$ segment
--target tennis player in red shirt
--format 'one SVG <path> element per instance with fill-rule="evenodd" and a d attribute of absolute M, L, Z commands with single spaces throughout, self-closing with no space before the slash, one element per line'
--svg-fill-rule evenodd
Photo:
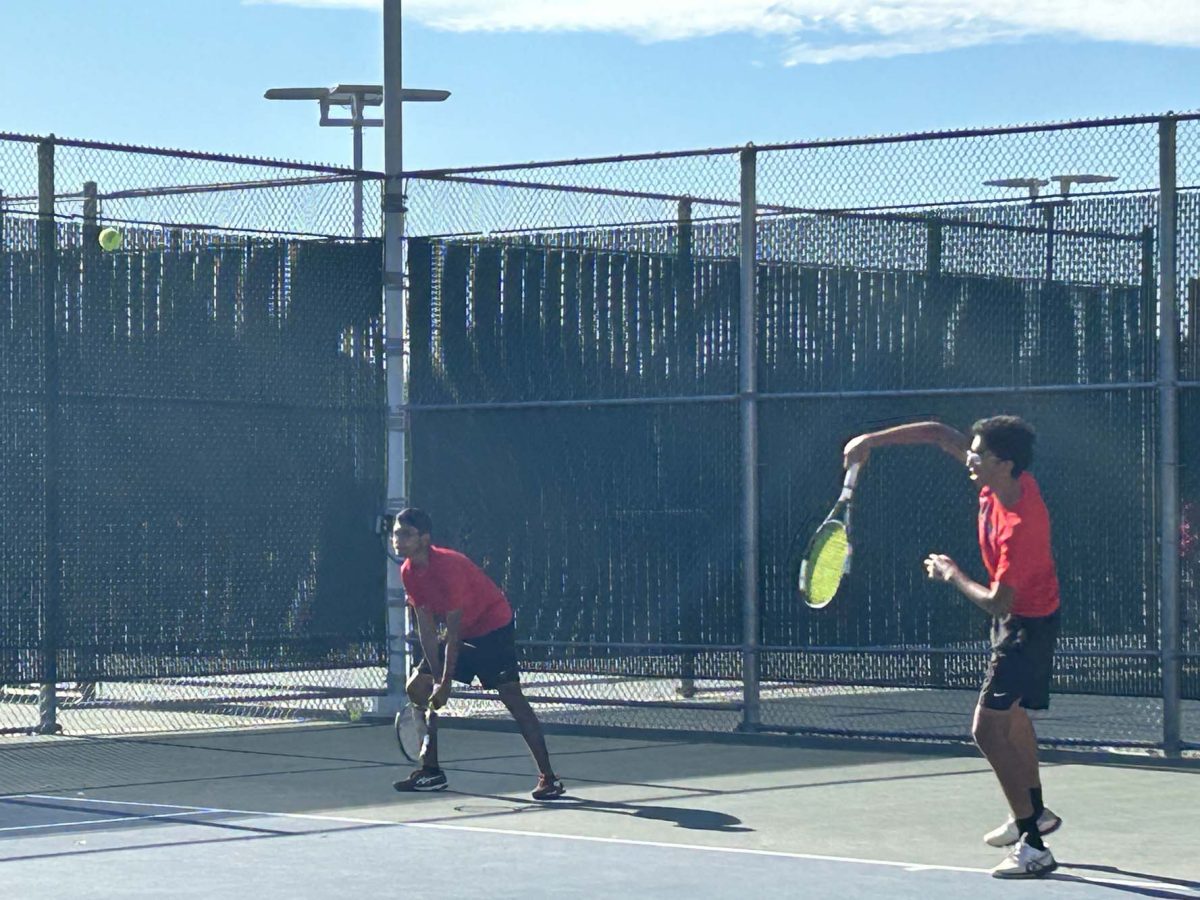
<path fill-rule="evenodd" d="M 1010 819 L 983 839 L 992 846 L 1013 846 L 1004 861 L 991 870 L 999 878 L 1043 877 L 1058 866 L 1041 837 L 1059 828 L 1062 819 L 1043 806 L 1034 727 L 1025 709 L 1048 709 L 1052 661 L 1059 625 L 1059 588 L 1051 548 L 1049 515 L 1034 477 L 1026 471 L 1033 458 L 1034 429 L 1016 416 L 996 416 L 975 422 L 970 438 L 939 422 L 920 422 L 860 435 L 846 444 L 844 463 L 865 462 L 873 448 L 897 444 L 935 444 L 966 466 L 971 479 L 979 486 L 978 540 L 989 581 L 986 585 L 969 578 L 949 556 L 933 553 L 924 562 L 928 578 L 951 584 L 992 618 L 992 654 L 974 715 L 972 735 L 996 774 L 1013 813 Z"/>
<path fill-rule="evenodd" d="M 513 717 L 532 754 L 540 775 L 531 797 L 540 801 L 561 797 L 565 789 L 551 767 L 541 725 L 520 686 L 512 608 L 500 588 L 464 554 L 431 544 L 431 516 L 418 508 L 408 508 L 395 515 L 391 537 L 394 553 L 405 558 L 400 570 L 408 603 L 414 610 L 422 660 L 414 667 L 405 689 L 416 707 L 427 710 L 428 734 L 421 756 L 421 767 L 393 785 L 398 792 L 445 790 L 448 778 L 438 764 L 436 710 L 444 706 L 451 694 L 453 680 L 469 685 L 477 677 L 484 689 L 493 689 Z M 439 624 L 444 626 L 444 636 L 439 639 Z"/>

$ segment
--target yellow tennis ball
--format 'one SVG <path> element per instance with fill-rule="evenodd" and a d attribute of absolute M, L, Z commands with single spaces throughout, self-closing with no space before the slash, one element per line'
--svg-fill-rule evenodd
<path fill-rule="evenodd" d="M 99 232 L 99 243 L 102 248 L 107 251 L 113 251 L 119 248 L 122 243 L 122 233 L 113 227 L 107 227 Z"/>

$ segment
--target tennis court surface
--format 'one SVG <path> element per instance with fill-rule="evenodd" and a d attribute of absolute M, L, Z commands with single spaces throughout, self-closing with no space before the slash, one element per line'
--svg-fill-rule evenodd
<path fill-rule="evenodd" d="M 273 898 L 424 895 L 451 898 L 647 896 L 673 898 L 777 897 L 1088 898 L 1130 896 L 1200 898 L 1200 855 L 1196 851 L 1200 771 L 1193 768 L 1049 761 L 1043 771 L 1047 802 L 1066 822 L 1049 840 L 1061 869 L 1039 882 L 1002 882 L 986 874 L 1003 854 L 983 844 L 980 836 L 1003 819 L 1006 809 L 984 760 L 972 754 L 917 753 L 550 734 L 549 745 L 569 797 L 548 804 L 529 800 L 534 769 L 517 734 L 457 727 L 443 730 L 442 750 L 451 788 L 441 793 L 404 795 L 393 792 L 390 782 L 404 772 L 390 726 L 301 725 L 233 734 L 195 734 L 129 739 L 27 738 L 0 740 L 0 882 L 4 898 L 81 897 Z"/>

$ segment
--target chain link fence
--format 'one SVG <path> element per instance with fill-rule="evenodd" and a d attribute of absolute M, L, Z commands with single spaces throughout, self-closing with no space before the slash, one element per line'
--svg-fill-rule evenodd
<path fill-rule="evenodd" d="M 834 498 L 843 440 L 864 429 L 929 416 L 963 427 L 984 414 L 1019 412 L 1040 429 L 1037 472 L 1052 512 L 1065 618 L 1054 706 L 1038 730 L 1052 744 L 1176 749 L 1200 743 L 1200 484 L 1194 471 L 1200 398 L 1197 116 L 1172 116 L 414 173 L 407 176 L 407 417 L 386 417 L 379 240 L 355 240 L 354 184 L 366 192 L 364 234 L 381 231 L 379 177 L 336 167 L 0 134 L 0 503 L 0 732 L 109 733 L 224 726 L 368 709 L 386 685 L 383 563 L 370 520 L 385 502 L 386 428 L 409 427 L 410 498 L 434 513 L 437 541 L 468 551 L 504 586 L 517 609 L 529 692 L 547 720 L 609 726 L 964 740 L 986 651 L 985 623 L 968 605 L 923 580 L 919 562 L 931 549 L 949 553 L 978 573 L 972 490 L 947 459 L 913 448 L 877 455 L 858 491 L 856 569 L 833 607 L 812 612 L 794 599 L 788 561 Z M 1160 298 L 1175 282 L 1177 369 L 1163 369 Z M 457 699 L 459 713 L 503 715 L 483 694 Z M 102 253 L 95 240 L 104 225 L 122 230 L 122 248 Z M 1164 222 L 1173 229 L 1174 278 L 1164 278 Z M 1163 442 L 1165 421 L 1176 422 L 1178 467 Z M 1004 178 L 1038 182 L 1034 189 L 987 184 Z"/>
<path fill-rule="evenodd" d="M 221 727 L 305 716 L 344 715 L 384 690 L 383 556 L 371 528 L 384 491 L 386 391 L 383 375 L 380 241 L 351 239 L 353 185 L 379 195 L 375 176 L 332 167 L 14 135 L 0 138 L 0 733 L 104 734 Z M 121 248 L 107 253 L 96 240 L 103 226 L 121 230 Z M 378 201 L 368 225 L 378 235 Z"/>
<path fill-rule="evenodd" d="M 968 603 L 924 579 L 920 561 L 931 551 L 950 553 L 980 579 L 973 489 L 946 457 L 918 447 L 877 453 L 857 492 L 855 570 L 834 606 L 814 612 L 795 600 L 788 564 L 798 541 L 806 541 L 835 496 L 843 441 L 864 430 L 932 416 L 965 430 L 976 418 L 1007 411 L 1027 417 L 1040 432 L 1035 470 L 1050 508 L 1065 611 L 1052 710 L 1038 723 L 1040 737 L 1057 745 L 1181 749 L 1200 745 L 1197 560 L 1198 313 L 1197 116 L 1167 116 L 408 174 L 411 500 L 434 513 L 435 539 L 477 557 L 514 600 L 531 687 L 551 720 L 620 726 L 964 740 L 987 653 L 986 622 Z M 1174 282 L 1177 369 L 1164 368 L 1161 301 Z M 1177 269 L 1166 278 L 1163 243 L 1172 233 Z M 1178 436 L 1177 461 L 1163 444 L 1164 432 Z"/>

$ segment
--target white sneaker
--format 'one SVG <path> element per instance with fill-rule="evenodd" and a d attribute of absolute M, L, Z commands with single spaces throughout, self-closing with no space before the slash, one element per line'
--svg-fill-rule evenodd
<path fill-rule="evenodd" d="M 1005 823 L 984 836 L 983 840 L 988 844 L 995 847 L 1003 847 L 1015 844 L 1020 837 L 1015 820 L 1010 817 Z M 1040 815 L 1037 824 L 1040 835 L 1044 836 L 1053 833 L 1062 825 L 1062 819 L 1047 808 Z"/>
<path fill-rule="evenodd" d="M 1038 850 L 1030 846 L 1023 837 L 1016 843 L 1002 862 L 991 870 L 991 875 L 996 878 L 1042 878 L 1057 868 L 1057 863 L 1049 849 Z"/>

